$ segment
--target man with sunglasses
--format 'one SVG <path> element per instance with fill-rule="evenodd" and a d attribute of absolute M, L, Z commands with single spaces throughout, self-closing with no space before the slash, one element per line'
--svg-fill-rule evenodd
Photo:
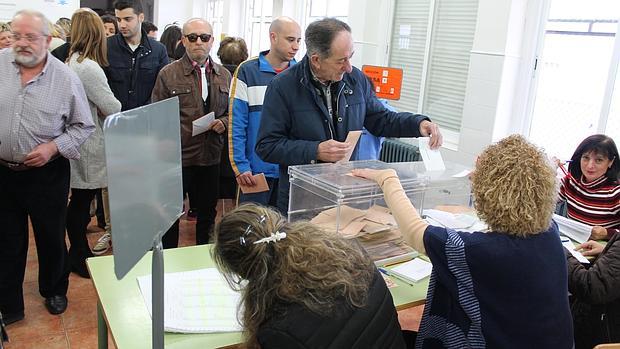
<path fill-rule="evenodd" d="M 192 185 L 195 191 L 197 203 L 196 244 L 207 244 L 215 219 L 219 188 L 219 165 L 225 138 L 224 134 L 228 125 L 228 98 L 231 75 L 223 66 L 212 61 L 209 54 L 213 44 L 213 28 L 207 21 L 200 18 L 193 18 L 184 23 L 182 42 L 186 49 L 185 55 L 162 69 L 157 78 L 152 96 L 153 102 L 177 96 L 179 100 L 181 132 L 182 164 L 183 187 L 185 193 Z M 211 112 L 214 112 L 215 119 L 211 122 L 207 131 L 203 133 L 192 135 L 193 121 Z M 176 247 L 178 243 L 179 223 L 178 220 L 167 232 L 162 241 L 165 248 Z"/>
<path fill-rule="evenodd" d="M 80 159 L 79 147 L 95 129 L 84 89 L 80 79 L 67 66 L 49 54 L 48 49 L 51 39 L 47 19 L 39 12 L 23 9 L 14 16 L 11 26 L 13 42 L 12 49 L 0 50 L 0 75 L 2 79 L 0 90 L 0 309 L 6 325 L 24 319 L 23 285 L 28 249 L 28 217 L 31 223 L 39 260 L 38 288 L 48 312 L 55 315 L 63 313 L 66 309 L 69 278 L 68 254 L 65 242 L 65 223 L 70 177 L 69 159 Z"/>

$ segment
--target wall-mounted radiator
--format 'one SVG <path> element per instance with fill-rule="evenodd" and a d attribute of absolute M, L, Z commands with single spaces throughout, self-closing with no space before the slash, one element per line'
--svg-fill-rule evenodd
<path fill-rule="evenodd" d="M 379 160 L 386 162 L 404 162 L 421 161 L 421 157 L 417 146 L 401 141 L 397 139 L 390 139 L 386 138 L 382 145 L 382 147 L 380 155 Z"/>

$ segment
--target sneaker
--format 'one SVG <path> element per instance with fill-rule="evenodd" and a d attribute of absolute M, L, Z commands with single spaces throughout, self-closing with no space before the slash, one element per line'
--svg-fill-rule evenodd
<path fill-rule="evenodd" d="M 107 252 L 110 247 L 111 240 L 111 236 L 109 233 L 105 233 L 100 237 L 95 245 L 92 249 L 93 254 L 96 255 L 101 255 Z"/>

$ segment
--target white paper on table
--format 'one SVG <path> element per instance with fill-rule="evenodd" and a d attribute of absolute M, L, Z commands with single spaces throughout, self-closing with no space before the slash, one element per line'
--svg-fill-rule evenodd
<path fill-rule="evenodd" d="M 211 268 L 198 270 L 164 274 L 164 330 L 168 332 L 191 333 L 236 332 L 243 330 L 238 320 L 238 307 L 241 295 L 230 288 L 217 269 Z M 149 312 L 152 317 L 152 283 L 151 274 L 137 278 L 142 295 Z"/>
<path fill-rule="evenodd" d="M 589 264 L 590 262 L 588 259 L 579 252 L 575 250 L 575 247 L 572 241 L 566 241 L 562 243 L 565 248 L 581 263 Z"/>
<path fill-rule="evenodd" d="M 580 243 L 586 242 L 589 238 L 591 234 L 592 226 L 555 214 L 554 213 L 553 219 L 558 225 L 560 233 Z"/>
<path fill-rule="evenodd" d="M 432 269 L 432 264 L 419 258 L 416 258 L 412 260 L 401 264 L 389 270 L 389 271 L 397 276 L 409 281 L 417 282 L 426 277 L 430 276 Z"/>
<path fill-rule="evenodd" d="M 419 137 L 418 142 L 419 150 L 423 160 L 425 167 L 427 171 L 442 171 L 446 169 L 444 162 L 439 149 L 431 149 L 429 145 L 430 137 Z"/>
<path fill-rule="evenodd" d="M 192 122 L 192 136 L 195 136 L 203 133 L 209 130 L 210 128 L 211 123 L 215 120 L 215 116 L 214 112 L 211 112 L 197 119 Z"/>

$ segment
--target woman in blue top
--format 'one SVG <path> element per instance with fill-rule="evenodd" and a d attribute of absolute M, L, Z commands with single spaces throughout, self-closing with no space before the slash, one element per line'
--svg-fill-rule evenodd
<path fill-rule="evenodd" d="M 377 181 L 384 191 L 385 198 L 408 244 L 430 257 L 433 267 L 425 308 L 416 342 L 416 348 L 573 348 L 573 333 L 568 298 L 566 263 L 556 224 L 551 221 L 557 195 L 555 175 L 545 155 L 521 136 L 513 135 L 487 148 L 479 157 L 475 172 L 471 176 L 475 207 L 480 218 L 486 222 L 491 231 L 468 233 L 429 225 L 422 220 L 404 192 L 394 170 L 355 170 L 354 174 Z"/>

